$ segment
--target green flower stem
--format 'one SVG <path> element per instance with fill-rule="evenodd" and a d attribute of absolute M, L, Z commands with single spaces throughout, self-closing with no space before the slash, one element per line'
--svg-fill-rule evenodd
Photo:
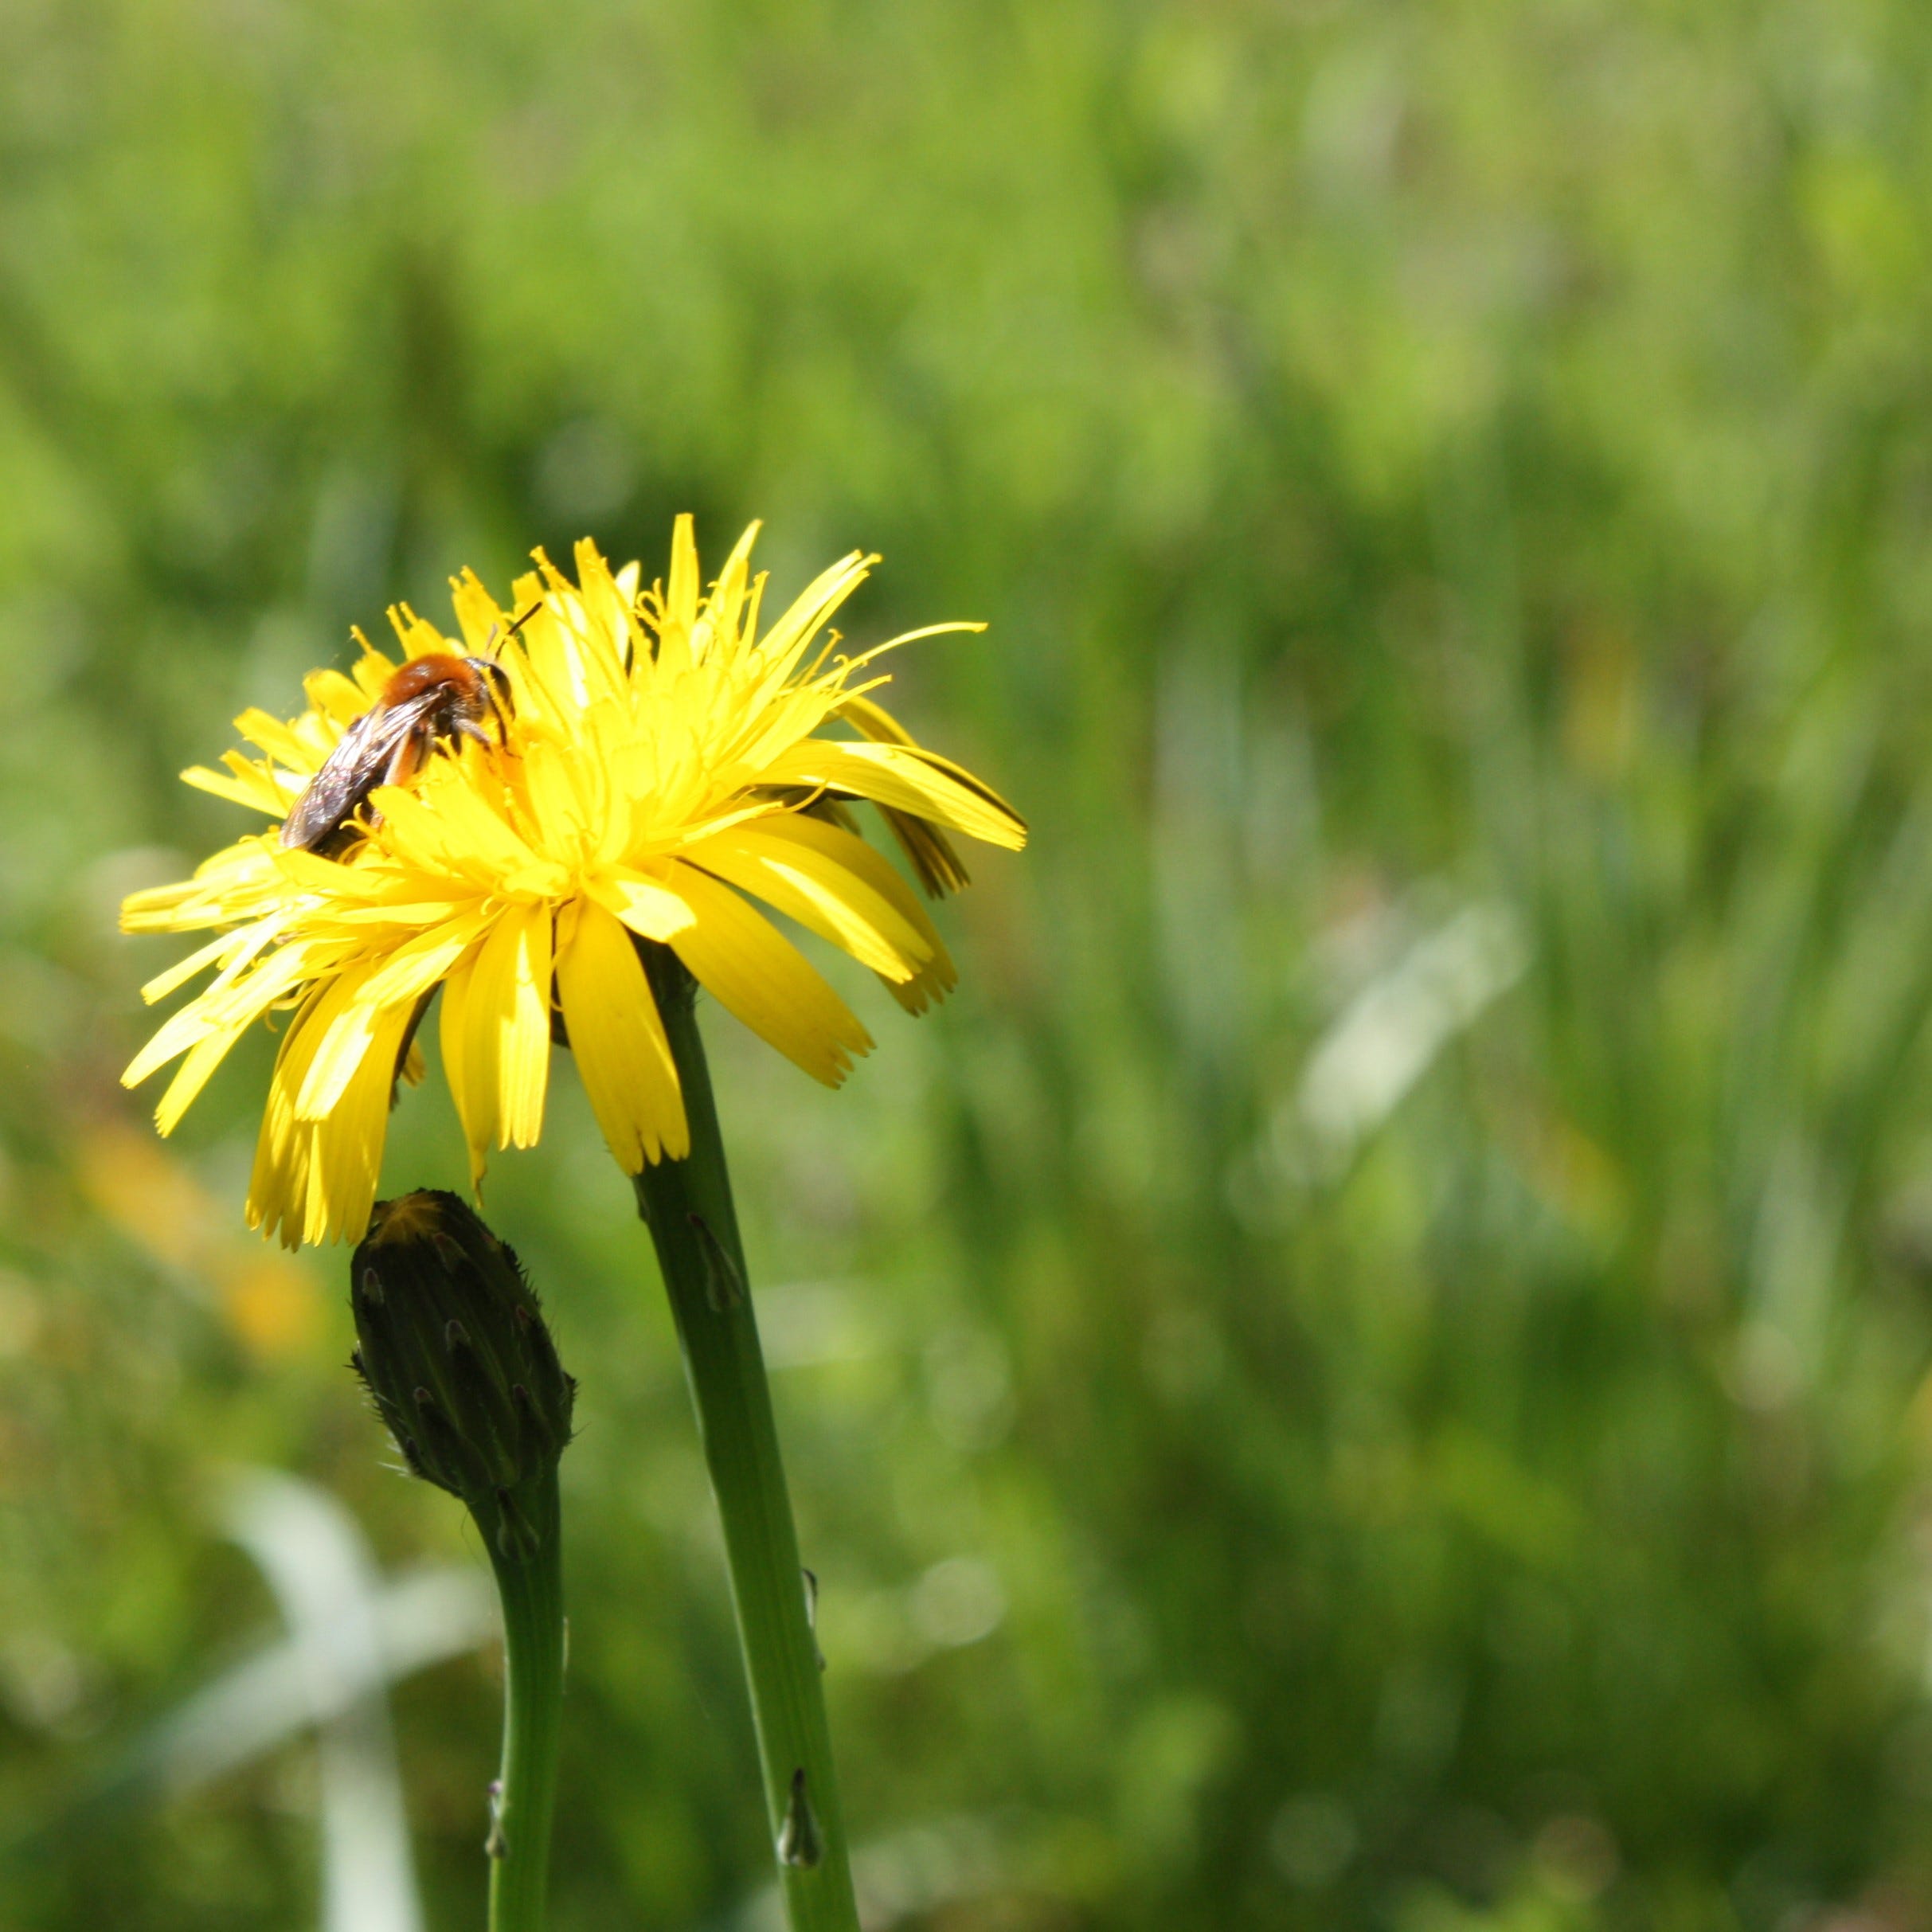
<path fill-rule="evenodd" d="M 555 1799 L 563 1688 L 565 1638 L 561 1582 L 560 1511 L 554 1465 L 539 1479 L 526 1486 L 527 1519 L 535 1538 L 526 1555 L 501 1548 L 491 1525 L 483 1524 L 495 1569 L 503 1608 L 506 1667 L 503 1754 L 491 1834 L 490 1932 L 541 1932 L 545 1922 L 552 1818 Z"/>
<path fill-rule="evenodd" d="M 722 1520 L 732 1590 L 749 1684 L 769 1819 L 792 1932 L 856 1932 L 858 1920 L 831 1750 L 817 1649 L 707 1066 L 694 1008 L 694 983 L 667 952 L 649 964 L 682 1089 L 692 1143 L 688 1159 L 648 1166 L 636 1181 L 639 1208 L 651 1234 L 677 1325 L 710 1476 Z"/>

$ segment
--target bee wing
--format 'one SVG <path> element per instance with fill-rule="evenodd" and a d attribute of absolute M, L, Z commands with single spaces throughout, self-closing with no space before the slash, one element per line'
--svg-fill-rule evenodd
<path fill-rule="evenodd" d="M 434 692 L 419 694 L 393 706 L 377 706 L 354 722 L 291 808 L 282 828 L 281 843 L 285 848 L 315 851 L 334 835 L 387 778 L 393 760 L 418 732 L 424 717 L 436 705 Z"/>

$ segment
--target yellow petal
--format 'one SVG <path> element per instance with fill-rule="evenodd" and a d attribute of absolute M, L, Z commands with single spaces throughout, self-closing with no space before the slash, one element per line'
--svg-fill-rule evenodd
<path fill-rule="evenodd" d="M 224 756 L 229 769 L 224 773 L 204 767 L 192 767 L 181 773 L 182 780 L 194 788 L 279 818 L 285 814 L 296 792 L 277 784 L 267 767 L 232 751 Z"/>
<path fill-rule="evenodd" d="M 314 1001 L 291 1021 L 280 1047 L 265 1102 L 244 1212 L 248 1225 L 269 1237 L 280 1230 L 284 1246 L 299 1246 L 305 1203 L 310 1136 L 299 1130 L 294 1115 L 293 1093 L 283 1080 L 284 1069 L 299 1062 L 299 1070 L 306 1070 L 307 1055 L 302 1046 L 303 1020 L 319 1001 Z"/>
<path fill-rule="evenodd" d="M 440 1026 L 440 1054 L 446 1081 L 464 1134 L 472 1189 L 479 1189 L 490 1148 L 496 1143 L 498 1130 L 495 1084 L 473 1093 L 467 1079 L 469 988 L 477 954 L 474 952 L 454 968 L 444 982 L 441 995 Z"/>
<path fill-rule="evenodd" d="M 625 1173 L 634 1174 L 665 1156 L 680 1160 L 689 1152 L 689 1136 L 677 1074 L 657 1007 L 630 933 L 612 913 L 593 900 L 578 901 L 561 926 L 557 981 L 573 1058 L 606 1143 Z"/>
<path fill-rule="evenodd" d="M 963 890 L 970 882 L 970 875 L 958 851 L 944 832 L 924 819 L 883 805 L 878 808 L 926 892 L 937 899 Z"/>
<path fill-rule="evenodd" d="M 530 746 L 523 761 L 522 774 L 535 826 L 531 843 L 537 851 L 553 853 L 582 848 L 588 838 L 587 824 L 594 815 L 576 782 L 579 776 L 591 776 L 562 747 L 541 742 Z"/>
<path fill-rule="evenodd" d="M 745 528 L 720 574 L 709 603 L 715 632 L 727 640 L 737 640 L 745 612 L 746 593 L 749 581 L 749 557 L 761 526 L 756 520 Z"/>
<path fill-rule="evenodd" d="M 272 845 L 266 837 L 250 836 L 238 841 L 204 861 L 191 878 L 132 893 L 123 899 L 120 910 L 120 927 L 126 932 L 193 930 L 217 925 L 233 926 L 279 903 L 278 869 Z"/>
<path fill-rule="evenodd" d="M 511 907 L 502 913 L 479 949 L 465 988 L 459 1046 L 464 1103 L 474 1114 L 494 1112 L 499 1146 L 533 1146 L 540 1136 L 549 1061 L 552 915 L 547 905 Z"/>
<path fill-rule="evenodd" d="M 575 551 L 578 581 L 586 621 L 585 636 L 586 679 L 591 701 L 620 694 L 626 687 L 626 666 L 633 643 L 629 601 L 622 593 L 604 558 L 589 538 L 579 541 Z"/>
<path fill-rule="evenodd" d="M 587 881 L 585 891 L 640 937 L 663 943 L 694 924 L 696 915 L 685 900 L 659 881 L 634 873 L 623 871 Z"/>
<path fill-rule="evenodd" d="M 942 824 L 1006 849 L 1021 850 L 1026 841 L 1026 824 L 1007 804 L 961 768 L 924 749 L 869 742 L 844 744 L 814 739 L 796 745 L 772 760 L 760 774 L 762 784 L 819 786 L 861 796 Z"/>
<path fill-rule="evenodd" d="M 870 1050 L 872 1038 L 835 992 L 770 923 L 735 892 L 693 866 L 674 862 L 666 882 L 696 913 L 696 924 L 674 936 L 670 942 L 691 973 L 736 1016 L 808 1073 L 830 1085 L 840 1085 L 854 1058 Z"/>
<path fill-rule="evenodd" d="M 164 1136 L 171 1133 L 191 1103 L 246 1029 L 246 1023 L 205 1036 L 189 1050 L 157 1107 L 154 1117 L 157 1129 Z"/>
<path fill-rule="evenodd" d="M 359 1238 L 366 1224 L 379 1176 L 396 1064 L 413 1010 L 408 1003 L 385 1011 L 335 1108 L 324 1120 L 301 1119 L 295 1104 L 318 1049 L 342 1011 L 356 1000 L 367 981 L 366 968 L 345 972 L 309 998 L 292 1020 L 272 1076 L 248 1194 L 248 1220 L 267 1235 L 280 1230 L 284 1246 Z"/>
<path fill-rule="evenodd" d="M 538 856 L 491 804 L 478 795 L 472 783 L 453 760 L 432 760 L 416 788 L 381 786 L 372 793 L 370 803 L 383 815 L 383 846 L 404 864 L 429 874 L 473 879 L 483 886 L 503 883 L 510 875 L 538 865 Z"/>
<path fill-rule="evenodd" d="M 667 624 L 688 636 L 697 620 L 700 581 L 698 556 L 695 543 L 694 520 L 687 512 L 675 518 L 665 605 Z"/>
<path fill-rule="evenodd" d="M 404 650 L 405 661 L 425 655 L 452 653 L 453 648 L 452 641 L 444 637 L 435 626 L 418 615 L 407 602 L 389 607 L 385 613 Z"/>
<path fill-rule="evenodd" d="M 767 901 L 891 981 L 907 981 L 933 955 L 934 945 L 894 902 L 856 872 L 855 851 L 866 851 L 862 842 L 831 826 L 793 814 L 746 823 L 683 851 L 686 859 Z"/>
<path fill-rule="evenodd" d="M 395 947 L 367 982 L 366 998 L 373 1003 L 385 1005 L 415 1000 L 444 976 L 472 942 L 483 934 L 494 916 L 486 907 L 474 905 L 454 910 L 446 905 L 442 923 Z"/>
<path fill-rule="evenodd" d="M 377 969 L 374 962 L 364 960 L 339 972 L 325 985 L 322 1000 L 303 1021 L 302 1075 L 291 1086 L 295 1120 L 317 1120 L 327 1109 L 315 1103 L 323 1097 L 331 1102 L 339 1097 L 365 1058 L 381 1013 L 367 999 L 367 984 Z"/>
<path fill-rule="evenodd" d="M 504 662 L 510 667 L 518 716 L 526 725 L 550 724 L 569 716 L 574 705 L 576 675 L 565 628 L 558 615 L 557 600 L 546 592 L 542 578 L 534 574 L 518 581 L 514 600 L 522 624 L 513 649 L 505 653 Z"/>
<path fill-rule="evenodd" d="M 121 1082 L 129 1087 L 138 1085 L 161 1066 L 217 1033 L 244 1029 L 316 968 L 313 948 L 287 945 L 272 952 L 251 972 L 241 972 L 246 958 L 232 962 L 221 976 L 196 999 L 170 1016 L 123 1072 Z"/>
<path fill-rule="evenodd" d="M 291 1017 L 272 1074 L 248 1196 L 247 1219 L 266 1235 L 280 1230 L 285 1246 L 299 1246 L 305 1220 L 312 1133 L 295 1116 L 294 1101 L 322 1034 L 354 987 L 338 981 L 315 989 Z"/>
<path fill-rule="evenodd" d="M 450 579 L 453 607 L 468 651 L 474 655 L 494 655 L 503 644 L 510 621 L 471 569 L 466 569 L 460 576 Z"/>
<path fill-rule="evenodd" d="M 374 1041 L 389 1031 L 392 1007 L 409 1008 L 444 976 L 488 925 L 488 914 L 472 910 L 403 944 L 357 977 L 357 994 L 338 1013 L 316 1049 L 295 1101 L 299 1118 L 320 1120 L 334 1111 Z"/>
<path fill-rule="evenodd" d="M 305 1125 L 311 1137 L 303 1237 L 304 1242 L 358 1239 L 366 1229 L 377 1187 L 397 1064 L 413 1008 L 408 1004 L 385 1010 L 354 1076 L 326 1118 Z"/>
<path fill-rule="evenodd" d="M 881 805 L 881 812 L 925 890 L 936 899 L 962 890 L 970 882 L 968 874 L 955 847 L 943 831 L 921 817 Z M 847 695 L 835 711 L 867 738 L 878 742 L 913 746 L 917 741 L 890 712 L 863 695 Z"/>
<path fill-rule="evenodd" d="M 281 922 L 271 918 L 241 933 L 224 933 L 144 984 L 140 990 L 144 1003 L 153 1004 L 166 997 L 208 965 L 248 948 L 253 940 L 255 950 L 274 935 Z"/>
<path fill-rule="evenodd" d="M 878 557 L 852 552 L 820 574 L 776 621 L 757 647 L 760 657 L 767 667 L 765 691 L 774 694 L 777 686 L 791 672 L 819 632 L 869 574 L 869 567 Z"/>
<path fill-rule="evenodd" d="M 374 647 L 357 628 L 351 632 L 363 651 L 352 671 L 353 679 L 371 704 L 380 698 L 389 679 L 399 667 L 385 654 Z"/>
<path fill-rule="evenodd" d="M 849 676 L 881 657 L 909 643 L 940 636 L 984 634 L 988 627 L 984 620 L 953 620 L 941 621 L 898 634 L 851 658 L 845 665 L 844 675 Z"/>
<path fill-rule="evenodd" d="M 370 708 L 369 697 L 354 681 L 334 669 L 324 669 L 311 673 L 303 681 L 304 691 L 311 708 L 338 725 L 346 725 Z"/>
<path fill-rule="evenodd" d="M 889 991 L 905 1010 L 916 1015 L 924 1011 L 933 1001 L 944 998 L 957 984 L 957 970 L 940 933 L 917 897 L 886 859 L 855 833 L 843 832 L 843 842 L 824 835 L 842 833 L 843 828 L 799 813 L 765 821 L 765 828 L 771 833 L 817 844 L 866 882 L 907 921 L 931 950 L 911 979 L 898 983 L 883 975 Z"/>
<path fill-rule="evenodd" d="M 252 707 L 233 721 L 238 733 L 266 753 L 295 771 L 310 776 L 319 767 L 323 756 L 315 745 L 302 736 L 298 727 L 287 723 L 257 708 Z"/>

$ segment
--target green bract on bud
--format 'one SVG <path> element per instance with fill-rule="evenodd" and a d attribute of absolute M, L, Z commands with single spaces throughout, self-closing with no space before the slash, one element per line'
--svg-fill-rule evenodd
<path fill-rule="evenodd" d="M 352 1360 L 413 1472 L 461 1497 L 505 1556 L 518 1553 L 530 1535 L 530 1486 L 550 1476 L 570 1436 L 575 1383 L 561 1368 L 536 1296 L 513 1253 L 456 1195 L 422 1190 L 378 1205 L 352 1262 L 351 1301 L 359 1346 Z"/>

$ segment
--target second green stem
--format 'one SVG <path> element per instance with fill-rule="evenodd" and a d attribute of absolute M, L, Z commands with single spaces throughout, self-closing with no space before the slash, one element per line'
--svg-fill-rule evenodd
<path fill-rule="evenodd" d="M 565 1640 L 561 1590 L 560 1516 L 557 1475 L 553 1466 L 531 1490 L 530 1515 L 535 1541 L 527 1553 L 500 1549 L 495 1536 L 487 1534 L 503 1606 L 506 1661 L 505 1719 L 502 1769 L 494 1798 L 491 1836 L 490 1932 L 542 1932 L 560 1738 Z"/>

